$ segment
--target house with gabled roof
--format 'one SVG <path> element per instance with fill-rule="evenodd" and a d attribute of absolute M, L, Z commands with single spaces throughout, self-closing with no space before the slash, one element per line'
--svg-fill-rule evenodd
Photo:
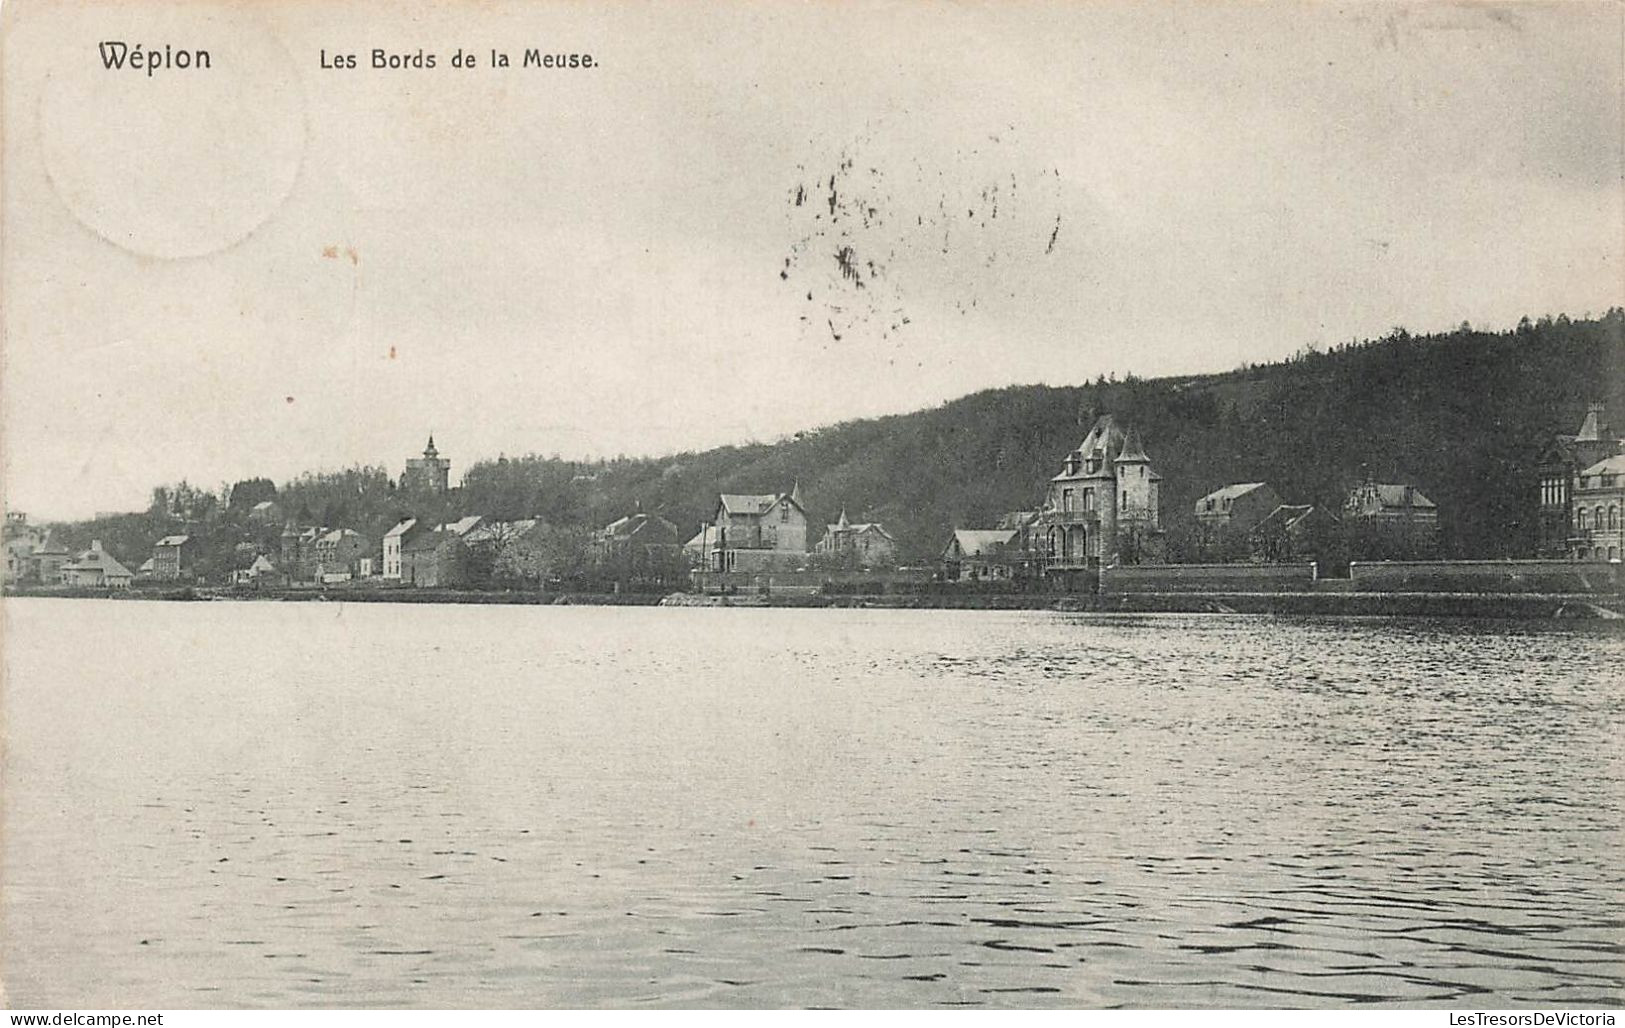
<path fill-rule="evenodd" d="M 941 555 L 943 577 L 950 581 L 976 582 L 987 581 L 1007 581 L 1015 577 L 1016 570 L 1022 564 L 1021 531 L 1014 528 L 994 529 L 956 529 Z"/>
<path fill-rule="evenodd" d="M 404 518 L 386 532 L 382 540 L 382 579 L 398 581 L 402 579 L 402 546 L 414 534 L 425 530 L 415 518 Z"/>
<path fill-rule="evenodd" d="M 710 523 L 702 534 L 706 569 L 715 572 L 756 572 L 793 570 L 804 565 L 809 551 L 807 536 L 808 519 L 798 481 L 789 493 L 757 494 L 720 494 Z"/>
<path fill-rule="evenodd" d="M 890 532 L 879 522 L 851 522 L 844 507 L 836 523 L 827 525 L 824 535 L 815 546 L 815 552 L 835 560 L 846 562 L 862 567 L 876 567 L 890 565 L 896 562 L 897 544 Z"/>
<path fill-rule="evenodd" d="M 66 545 L 56 538 L 55 533 L 47 533 L 44 541 L 33 552 L 31 558 L 31 577 L 43 585 L 61 585 L 64 578 L 63 568 L 71 559 L 71 555 Z"/>
<path fill-rule="evenodd" d="M 1194 505 L 1197 541 L 1204 560 L 1246 553 L 1249 535 L 1255 527 L 1282 505 L 1283 500 L 1269 484 L 1264 482 L 1247 482 L 1227 485 L 1213 491 L 1197 500 Z"/>
<path fill-rule="evenodd" d="M 1536 556 L 1590 558 L 1597 546 L 1590 542 L 1590 533 L 1595 527 L 1595 505 L 1592 501 L 1577 502 L 1575 496 L 1583 475 L 1594 481 L 1600 481 L 1600 476 L 1590 476 L 1589 468 L 1625 452 L 1625 441 L 1609 424 L 1605 406 L 1599 402 L 1588 405 L 1582 424 L 1574 434 L 1561 434 L 1550 438 L 1537 456 L 1538 496 L 1535 549 Z M 1583 514 L 1586 525 L 1584 532 L 1578 527 Z M 1604 541 L 1600 554 L 1606 559 L 1607 545 Z"/>
<path fill-rule="evenodd" d="M 629 547 L 657 546 L 662 547 L 677 547 L 680 542 L 680 534 L 676 525 L 660 515 L 647 514 L 640 510 L 615 520 L 595 534 L 595 544 L 602 552 L 611 552 Z"/>
<path fill-rule="evenodd" d="M 1097 417 L 1080 446 L 1066 455 L 1061 471 L 1050 480 L 1044 508 L 1035 526 L 1035 538 L 1040 540 L 1047 573 L 1060 576 L 1096 573 L 1103 565 L 1160 559 L 1165 539 L 1160 517 L 1160 475 L 1153 468 L 1136 431 L 1111 414 Z"/>
<path fill-rule="evenodd" d="M 193 537 L 183 534 L 164 536 L 154 544 L 152 555 L 152 578 L 161 581 L 177 581 L 192 577 L 198 547 Z"/>
<path fill-rule="evenodd" d="M 401 580 L 407 585 L 429 588 L 455 588 L 466 584 L 469 566 L 470 549 L 464 537 L 441 528 L 414 534 L 403 543 Z"/>
<path fill-rule="evenodd" d="M 103 548 L 100 540 L 91 542 L 90 549 L 82 552 L 62 567 L 64 585 L 89 588 L 103 588 L 119 590 L 128 588 L 133 578 L 133 573 Z"/>
<path fill-rule="evenodd" d="M 1249 530 L 1247 537 L 1250 556 L 1256 560 L 1279 563 L 1308 560 L 1324 561 L 1331 555 L 1338 526 L 1337 519 L 1322 508 L 1311 505 L 1281 504 Z"/>
<path fill-rule="evenodd" d="M 367 538 L 349 528 L 329 530 L 318 535 L 313 545 L 314 578 L 325 583 L 344 581 L 369 574 L 371 570 L 371 545 Z"/>
<path fill-rule="evenodd" d="M 1379 483 L 1368 477 L 1351 491 L 1344 502 L 1343 519 L 1349 530 L 1353 556 L 1359 559 L 1385 559 L 1430 557 L 1436 554 L 1439 538 L 1439 512 L 1436 504 L 1413 485 L 1405 483 Z"/>
<path fill-rule="evenodd" d="M 1619 561 L 1625 558 L 1625 455 L 1615 455 L 1596 462 L 1580 470 L 1575 477 L 1573 489 L 1573 519 L 1570 537 L 1571 556 L 1577 559 Z"/>

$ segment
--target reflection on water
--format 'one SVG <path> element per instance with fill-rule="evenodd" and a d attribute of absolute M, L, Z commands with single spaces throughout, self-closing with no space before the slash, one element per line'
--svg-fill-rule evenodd
<path fill-rule="evenodd" d="M 1325 1006 L 1350 1004 L 1548 1006 L 1625 1003 L 1625 813 L 1625 635 L 1555 626 L 985 612 L 105 603 L 6 599 L 4 980 L 14 1006 Z"/>

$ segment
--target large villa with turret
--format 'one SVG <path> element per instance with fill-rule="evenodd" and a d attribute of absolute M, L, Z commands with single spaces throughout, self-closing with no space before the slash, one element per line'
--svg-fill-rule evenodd
<path fill-rule="evenodd" d="M 1054 577 L 1092 571 L 1109 564 L 1160 560 L 1164 549 L 1159 510 L 1160 475 L 1153 469 L 1135 430 L 1109 414 L 1100 416 L 1077 448 L 1066 455 L 1062 469 L 1050 482 L 1045 503 L 1033 525 L 1032 538 L 1047 575 Z"/>

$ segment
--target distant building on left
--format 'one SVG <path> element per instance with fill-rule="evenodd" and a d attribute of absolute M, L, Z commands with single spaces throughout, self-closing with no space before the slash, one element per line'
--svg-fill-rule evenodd
<path fill-rule="evenodd" d="M 6 581 L 17 582 L 31 577 L 33 556 L 36 550 L 45 542 L 46 534 L 42 529 L 28 523 L 26 514 L 22 512 L 6 511 L 4 526 L 4 542 L 6 565 Z"/>

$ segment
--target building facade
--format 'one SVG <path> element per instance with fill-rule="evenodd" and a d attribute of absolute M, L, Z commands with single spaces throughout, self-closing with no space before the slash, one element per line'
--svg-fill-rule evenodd
<path fill-rule="evenodd" d="M 805 565 L 808 553 L 807 536 L 808 520 L 797 483 L 790 493 L 778 494 L 720 494 L 711 522 L 701 532 L 701 547 L 705 555 L 704 568 L 714 572 L 755 572 L 792 570 Z"/>
<path fill-rule="evenodd" d="M 1021 546 L 1021 533 L 1019 529 L 960 529 L 955 532 L 940 556 L 943 578 L 948 581 L 965 582 L 1006 582 L 1015 578 L 1023 563 L 1024 552 Z"/>
<path fill-rule="evenodd" d="M 401 487 L 404 491 L 429 495 L 443 495 L 449 490 L 449 459 L 440 457 L 431 434 L 421 458 L 408 459 L 401 480 Z"/>
<path fill-rule="evenodd" d="M 299 529 L 291 520 L 285 527 L 280 538 L 279 559 L 277 563 L 288 583 L 308 581 L 314 577 L 315 553 L 315 541 L 325 530 L 314 527 Z"/>
<path fill-rule="evenodd" d="M 28 524 L 26 513 L 9 511 L 5 513 L 4 538 L 6 582 L 18 582 L 35 577 L 34 554 L 46 542 L 46 533 L 38 527 Z"/>
<path fill-rule="evenodd" d="M 44 542 L 34 550 L 31 561 L 30 577 L 42 585 L 61 585 L 65 579 L 63 569 L 73 558 L 66 545 L 57 540 L 54 536 L 48 534 Z"/>
<path fill-rule="evenodd" d="M 397 582 L 402 579 L 402 549 L 404 544 L 415 532 L 420 531 L 417 519 L 406 518 L 399 522 L 386 532 L 382 541 L 382 565 L 381 578 Z"/>
<path fill-rule="evenodd" d="M 1321 508 L 1311 505 L 1289 505 L 1281 504 L 1250 529 L 1247 536 L 1250 555 L 1254 560 L 1272 563 L 1311 561 L 1323 562 L 1334 555 L 1337 545 L 1338 522 L 1336 518 Z"/>
<path fill-rule="evenodd" d="M 848 563 L 858 567 L 878 567 L 896 564 L 897 549 L 896 542 L 883 525 L 874 522 L 852 523 L 843 507 L 837 523 L 826 525 L 825 535 L 815 546 L 815 552 L 837 562 Z"/>
<path fill-rule="evenodd" d="M 189 535 L 169 535 L 155 542 L 152 554 L 152 578 L 159 581 L 178 581 L 192 577 L 197 547 L 195 540 Z"/>
<path fill-rule="evenodd" d="M 1625 558 L 1625 455 L 1616 455 L 1597 462 L 1579 471 L 1574 480 L 1572 490 L 1573 521 L 1569 539 L 1570 556 L 1576 559 L 1617 561 Z"/>
<path fill-rule="evenodd" d="M 402 547 L 402 581 L 407 585 L 424 588 L 454 588 L 465 584 L 468 564 L 468 547 L 461 537 L 443 529 L 414 534 Z"/>
<path fill-rule="evenodd" d="M 1250 532 L 1282 505 L 1282 499 L 1268 483 L 1252 482 L 1227 485 L 1210 493 L 1195 502 L 1194 509 L 1198 550 L 1203 559 L 1233 559 L 1246 556 Z"/>
<path fill-rule="evenodd" d="M 102 588 L 120 590 L 128 588 L 133 579 L 133 573 L 103 548 L 100 540 L 91 542 L 91 548 L 78 554 L 73 560 L 62 566 L 63 580 L 65 585 L 86 588 Z"/>
<path fill-rule="evenodd" d="M 1439 541 L 1439 514 L 1437 506 L 1415 486 L 1408 484 L 1378 483 L 1368 478 L 1348 494 L 1343 507 L 1343 521 L 1349 536 L 1351 555 L 1358 559 L 1413 559 L 1431 557 L 1437 554 Z"/>
<path fill-rule="evenodd" d="M 1610 429 L 1604 404 L 1590 404 L 1579 428 L 1573 435 L 1559 435 L 1550 440 L 1537 459 L 1538 495 L 1535 548 L 1536 556 L 1550 558 L 1578 557 L 1580 549 L 1585 548 L 1588 557 L 1595 544 L 1578 530 L 1579 510 L 1585 509 L 1587 522 L 1594 528 L 1596 496 L 1588 496 L 1583 503 L 1577 502 L 1575 492 L 1582 473 L 1601 462 L 1625 453 L 1625 442 Z M 1602 542 L 1603 550 L 1606 555 L 1607 542 Z M 1587 488 L 1603 488 L 1593 484 Z"/>
<path fill-rule="evenodd" d="M 313 576 L 316 580 L 329 583 L 363 576 L 363 564 L 370 574 L 371 543 L 358 532 L 347 528 L 328 531 L 317 536 L 313 546 L 312 559 L 314 563 Z"/>
<path fill-rule="evenodd" d="M 1110 414 L 1099 417 L 1078 448 L 1066 455 L 1061 472 L 1050 481 L 1045 504 L 1034 526 L 1046 572 L 1052 575 L 1098 572 L 1100 567 L 1116 563 L 1135 563 L 1160 560 L 1166 546 L 1160 515 L 1160 476 L 1154 469 L 1135 432 Z"/>

